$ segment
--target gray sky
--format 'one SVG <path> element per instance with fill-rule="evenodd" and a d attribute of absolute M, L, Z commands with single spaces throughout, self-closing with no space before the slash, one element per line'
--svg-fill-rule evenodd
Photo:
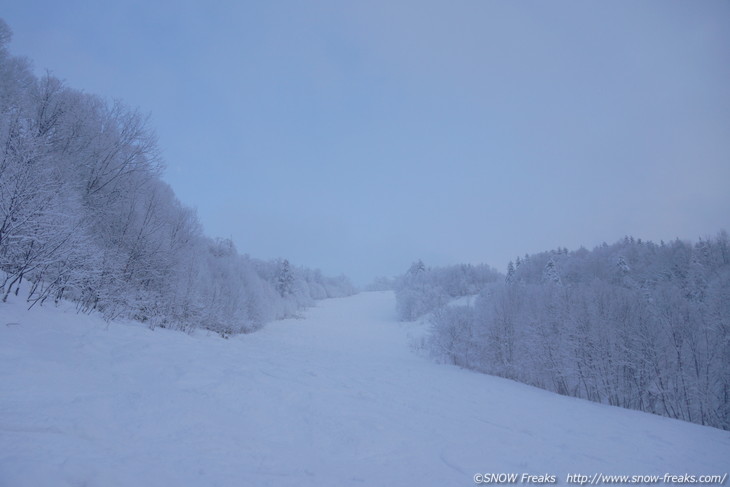
<path fill-rule="evenodd" d="M 14 31 L 11 53 L 31 57 L 39 74 L 46 68 L 75 88 L 123 101 L 151 114 L 167 164 L 166 178 L 185 205 L 196 207 L 207 234 L 232 238 L 240 251 L 261 258 L 288 257 L 297 264 L 318 267 L 329 274 L 345 273 L 362 285 L 377 275 L 400 274 L 417 257 L 432 265 L 487 262 L 501 270 L 516 256 L 563 246 L 571 249 L 614 241 L 628 234 L 651 240 L 707 237 L 730 225 L 730 1 L 459 1 L 140 1 L 5 1 L 0 14 Z"/>

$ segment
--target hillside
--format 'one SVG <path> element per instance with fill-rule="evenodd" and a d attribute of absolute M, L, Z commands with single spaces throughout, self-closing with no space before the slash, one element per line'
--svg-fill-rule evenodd
<path fill-rule="evenodd" d="M 550 474 L 564 485 L 567 474 L 692 475 L 726 474 L 730 455 L 730 434 L 725 431 L 558 395 L 506 380 L 434 363 L 412 351 L 409 337 L 421 333 L 421 325 L 396 322 L 394 296 L 389 292 L 374 292 L 320 302 L 301 318 L 276 322 L 254 334 L 234 336 L 227 340 L 201 331 L 187 334 L 130 323 L 107 323 L 96 317 L 47 306 L 29 311 L 17 300 L 0 307 L 0 485 L 5 486 L 269 486 L 292 485 L 327 486 L 364 485 L 473 486 L 475 473 Z"/>

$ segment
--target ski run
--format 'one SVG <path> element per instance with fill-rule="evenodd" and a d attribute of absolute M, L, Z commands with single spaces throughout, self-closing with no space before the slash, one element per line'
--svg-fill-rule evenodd
<path fill-rule="evenodd" d="M 28 309 L 18 297 L 0 308 L 0 487 L 221 486 L 462 486 L 498 482 L 520 484 L 551 482 L 562 484 L 637 483 L 665 484 L 720 480 L 730 469 L 730 432 L 556 395 L 514 382 L 436 363 L 417 349 L 428 325 L 397 322 L 392 292 L 375 292 L 319 302 L 301 318 L 271 323 L 256 333 L 225 338 L 198 330 L 191 335 L 129 322 L 106 322 L 95 316 L 75 313 L 70 304 Z"/>

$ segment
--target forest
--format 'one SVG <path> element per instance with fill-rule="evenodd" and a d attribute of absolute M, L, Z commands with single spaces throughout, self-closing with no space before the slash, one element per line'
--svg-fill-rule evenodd
<path fill-rule="evenodd" d="M 158 143 L 147 116 L 121 102 L 111 101 L 73 89 L 49 73 L 36 77 L 29 60 L 9 54 L 10 28 L 0 19 L 0 251 L 0 299 L 26 288 L 29 306 L 66 299 L 75 302 L 80 312 L 100 311 L 107 319 L 126 317 L 157 326 L 186 330 L 200 327 L 224 334 L 249 332 L 274 319 L 292 316 L 316 299 L 353 294 L 354 288 L 346 277 L 324 277 L 321 272 L 292 265 L 285 258 L 266 262 L 238 252 L 232 241 L 205 237 L 195 211 L 183 205 L 162 178 L 163 166 Z"/>
<path fill-rule="evenodd" d="M 730 430 L 730 246 L 726 231 L 692 244 L 678 240 L 658 244 L 628 237 L 614 244 L 572 251 L 563 248 L 518 258 L 508 265 L 507 274 L 499 280 L 475 280 L 462 272 L 463 266 L 430 270 L 418 261 L 396 283 L 396 295 L 402 320 L 411 320 L 428 312 L 432 332 L 426 346 L 431 354 L 448 363 L 521 382 L 562 394 Z M 458 295 L 478 294 L 473 306 L 448 304 Z"/>

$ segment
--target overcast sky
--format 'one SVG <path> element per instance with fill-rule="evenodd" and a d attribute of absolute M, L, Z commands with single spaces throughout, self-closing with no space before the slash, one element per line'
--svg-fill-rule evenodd
<path fill-rule="evenodd" d="M 184 204 L 196 208 L 208 235 L 232 238 L 241 252 L 262 258 L 287 257 L 297 264 L 320 268 L 328 274 L 345 273 L 362 285 L 377 275 L 395 275 L 421 257 L 428 265 L 486 262 L 502 270 L 514 256 L 560 247 L 590 247 L 631 235 L 652 240 L 693 239 L 730 229 L 730 1 L 676 1 L 378 1 L 62 1 L 5 0 L 0 15 L 14 31 L 10 52 L 32 58 L 38 74 L 47 69 L 74 88 L 123 101 L 151 115 L 167 165 L 165 177 Z"/>

